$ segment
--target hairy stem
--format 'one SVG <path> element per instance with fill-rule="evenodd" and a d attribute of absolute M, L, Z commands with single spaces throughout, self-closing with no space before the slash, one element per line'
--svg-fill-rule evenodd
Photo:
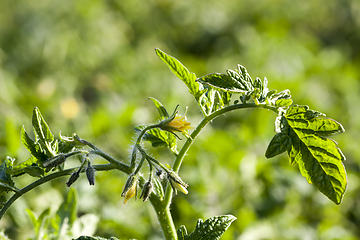
<path fill-rule="evenodd" d="M 41 178 L 34 182 L 21 189 L 12 196 L 5 204 L 1 209 L 0 212 L 0 219 L 2 218 L 9 207 L 20 197 L 26 193 L 39 186 L 54 179 L 68 175 L 72 175 L 70 174 L 79 168 L 76 167 L 74 168 L 68 169 L 50 174 L 42 178 Z M 106 171 L 116 169 L 119 167 L 113 164 L 104 164 L 102 165 L 95 165 L 93 166 L 96 171 Z M 84 168 L 83 173 L 85 170 Z"/>
<path fill-rule="evenodd" d="M 165 238 L 167 240 L 175 240 L 177 239 L 177 235 L 175 226 L 171 215 L 169 206 L 165 205 L 159 198 L 157 198 L 155 194 L 152 194 L 149 199 L 155 211 L 162 230 Z"/>

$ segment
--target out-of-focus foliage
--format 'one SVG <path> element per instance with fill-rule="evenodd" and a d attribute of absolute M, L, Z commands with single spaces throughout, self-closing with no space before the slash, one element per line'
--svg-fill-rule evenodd
<path fill-rule="evenodd" d="M 117 158 L 126 160 L 134 131 L 133 126 L 157 121 L 158 113 L 148 97 L 156 97 L 169 110 L 180 104 L 179 111 L 189 105 L 187 117 L 195 126 L 201 115 L 186 88 L 155 55 L 154 48 L 158 47 L 178 58 L 197 76 L 234 69 L 238 63 L 245 66 L 253 77 L 268 77 L 270 89 L 290 89 L 294 102 L 316 109 L 341 122 L 346 130 L 344 134 L 334 137 L 347 158 L 344 164 L 347 170 L 349 185 L 342 204 L 337 206 L 321 194 L 290 166 L 285 154 L 269 160 L 264 157 L 267 145 L 274 134 L 274 114 L 263 110 L 247 110 L 229 114 L 214 121 L 195 142 L 184 161 L 180 175 L 189 185 L 189 195 L 176 195 L 171 206 L 176 226 L 185 225 L 190 233 L 198 218 L 206 219 L 216 215 L 231 214 L 238 217 L 221 239 L 357 239 L 360 235 L 360 159 L 360 149 L 357 142 L 360 126 L 360 67 L 360 3 L 354 0 L 277 1 L 273 0 L 249 1 L 172 1 L 164 0 L 142 1 L 45 1 L 1 0 L 0 8 L 0 160 L 5 160 L 8 155 L 16 159 L 16 164 L 29 158 L 29 152 L 21 145 L 20 134 L 22 124 L 29 130 L 32 109 L 37 105 L 55 134 L 70 135 L 75 132 Z M 95 213 L 100 219 L 95 235 L 108 238 L 114 236 L 123 239 L 161 239 L 161 233 L 153 210 L 148 203 L 130 201 L 124 205 L 120 196 L 126 176 L 117 172 L 97 173 L 95 186 L 89 186 L 85 176 L 81 176 L 76 185 L 78 193 L 78 214 Z M 38 217 L 49 206 L 53 212 L 59 208 L 66 190 L 65 179 L 59 179 L 28 193 L 11 207 L 0 223 L 0 227 L 11 239 L 24 239 L 35 234 L 25 208 L 31 208 Z M 162 162 L 169 162 L 172 157 L 166 149 L 156 149 L 153 155 L 162 156 Z M 23 187 L 30 179 L 20 177 L 16 187 Z"/>

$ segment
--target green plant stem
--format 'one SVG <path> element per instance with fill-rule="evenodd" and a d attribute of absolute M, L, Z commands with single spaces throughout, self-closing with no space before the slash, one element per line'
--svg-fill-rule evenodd
<path fill-rule="evenodd" d="M 21 189 L 12 196 L 4 205 L 1 209 L 0 212 L 0 219 L 2 218 L 9 207 L 20 197 L 26 193 L 37 187 L 54 179 L 68 175 L 72 175 L 70 174 L 79 168 L 76 167 L 74 168 L 68 169 L 61 171 L 56 172 L 45 176 L 45 177 L 41 178 L 34 182 Z M 114 169 L 118 169 L 118 166 L 113 164 L 104 164 L 102 165 L 95 165 L 93 166 L 96 171 L 106 171 Z M 85 170 L 84 168 L 83 173 Z"/>
<path fill-rule="evenodd" d="M 151 194 L 150 198 L 149 199 L 155 211 L 162 230 L 165 238 L 167 240 L 176 240 L 177 238 L 177 234 L 175 226 L 171 215 L 169 206 L 165 205 L 155 194 Z"/>
<path fill-rule="evenodd" d="M 219 116 L 224 114 L 238 109 L 257 108 L 262 108 L 270 110 L 278 114 L 279 110 L 275 107 L 264 104 L 246 103 L 244 104 L 237 104 L 226 107 L 214 112 L 203 119 L 196 128 L 191 134 L 181 149 L 174 162 L 172 169 L 177 173 L 178 173 L 180 167 L 183 160 L 186 155 L 188 150 L 196 138 L 204 127 L 210 122 Z M 173 190 L 168 183 L 166 190 L 164 198 L 164 203 L 169 207 L 171 200 Z"/>

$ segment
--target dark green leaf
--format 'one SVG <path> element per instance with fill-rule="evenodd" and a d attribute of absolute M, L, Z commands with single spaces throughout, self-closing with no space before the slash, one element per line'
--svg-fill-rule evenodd
<path fill-rule="evenodd" d="M 177 231 L 178 240 L 186 240 L 188 235 L 186 228 L 183 224 L 182 227 L 181 225 Z"/>
<path fill-rule="evenodd" d="M 234 216 L 230 215 L 225 215 L 221 216 L 218 216 L 207 219 L 204 223 L 202 219 L 198 220 L 195 230 L 191 234 L 187 235 L 187 233 L 186 228 L 182 226 L 178 231 L 178 238 L 182 240 L 216 240 L 220 239 L 220 238 L 230 225 L 236 219 Z"/>
<path fill-rule="evenodd" d="M 161 117 L 161 121 L 162 120 L 169 118 L 169 115 L 167 111 L 163 105 L 156 99 L 151 97 L 148 98 L 151 99 L 154 103 L 158 110 Z"/>
<path fill-rule="evenodd" d="M 81 236 L 75 239 L 72 240 L 119 240 L 118 238 L 114 237 L 110 237 L 109 239 L 107 238 L 98 237 L 88 236 Z"/>
<path fill-rule="evenodd" d="M 285 116 L 289 126 L 289 130 L 288 134 L 292 141 L 292 145 L 288 152 L 291 164 L 298 163 L 301 174 L 306 178 L 308 182 L 313 184 L 325 195 L 336 204 L 340 204 L 347 187 L 347 181 L 346 172 L 342 162 L 346 158 L 338 147 L 337 149 L 337 142 L 320 136 L 325 135 L 330 135 L 344 131 L 341 125 L 332 119 L 318 118 L 324 114 L 315 111 L 309 110 L 307 106 L 298 106 L 296 105 L 289 108 Z"/>
<path fill-rule="evenodd" d="M 196 97 L 197 101 L 201 95 L 204 91 L 205 90 L 200 89 L 200 85 L 196 81 L 196 75 L 193 73 L 189 72 L 189 70 L 179 61 L 175 58 L 167 54 L 161 50 L 157 48 L 155 50 L 160 59 L 162 59 L 168 66 L 173 73 L 180 79 L 184 82 L 189 89 L 190 93 Z"/>
<path fill-rule="evenodd" d="M 273 138 L 270 143 L 266 151 L 265 155 L 267 158 L 271 158 L 284 152 L 290 148 L 291 146 L 291 138 L 285 133 L 277 133 Z"/>

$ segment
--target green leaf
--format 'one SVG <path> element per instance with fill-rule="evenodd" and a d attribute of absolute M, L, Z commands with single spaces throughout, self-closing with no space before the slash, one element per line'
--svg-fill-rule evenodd
<path fill-rule="evenodd" d="M 38 161 L 41 164 L 46 161 L 48 157 L 47 156 L 42 150 L 39 144 L 37 143 L 29 137 L 26 131 L 24 125 L 23 128 L 21 130 L 21 139 L 24 146 Z"/>
<path fill-rule="evenodd" d="M 275 101 L 275 107 L 286 107 L 290 106 L 293 102 L 293 100 L 291 99 L 279 99 Z"/>
<path fill-rule="evenodd" d="M 214 73 L 199 78 L 195 81 L 197 81 L 203 84 L 208 85 L 215 89 L 222 91 L 236 93 L 242 93 L 247 91 L 244 86 L 240 83 L 239 83 L 235 77 L 231 77 L 230 75 L 218 73 Z M 235 71 L 229 70 L 227 70 L 234 74 L 238 74 Z"/>
<path fill-rule="evenodd" d="M 33 111 L 32 122 L 33 127 L 36 138 L 36 141 L 41 145 L 41 149 L 45 151 L 47 156 L 50 157 L 56 155 L 56 144 L 54 145 L 53 146 L 54 136 L 51 132 L 49 126 L 48 126 L 40 112 L 40 111 L 36 106 Z"/>
<path fill-rule="evenodd" d="M 144 134 L 143 139 L 143 140 L 148 141 L 152 144 L 153 147 L 167 147 L 169 148 L 174 152 L 178 151 L 176 150 L 177 142 L 175 137 L 172 133 L 155 128 L 148 131 Z M 139 132 L 147 126 L 143 125 L 135 127 L 135 131 Z"/>
<path fill-rule="evenodd" d="M 186 240 L 188 235 L 186 227 L 183 225 L 182 226 L 181 225 L 177 231 L 178 240 Z"/>
<path fill-rule="evenodd" d="M 88 236 L 81 236 L 78 238 L 72 240 L 119 240 L 118 238 L 114 237 L 110 237 L 109 239 L 107 238 L 98 237 Z"/>
<path fill-rule="evenodd" d="M 221 216 L 218 216 L 207 219 L 204 223 L 202 219 L 198 220 L 195 230 L 191 234 L 187 235 L 186 227 L 182 226 L 181 226 L 177 232 L 179 240 L 218 240 L 236 218 L 234 216 L 230 215 L 225 215 Z"/>
<path fill-rule="evenodd" d="M 169 115 L 167 111 L 163 105 L 156 99 L 151 97 L 148 98 L 151 99 L 154 103 L 158 110 L 161 117 L 161 121 L 162 120 L 169 118 Z"/>
<path fill-rule="evenodd" d="M 155 51 L 159 58 L 163 60 L 168 66 L 173 73 L 180 79 L 184 82 L 189 89 L 189 92 L 196 98 L 197 102 L 199 98 L 204 91 L 204 90 L 200 89 L 200 85 L 196 81 L 196 76 L 195 74 L 190 72 L 180 61 L 173 57 L 167 54 L 161 50 L 157 48 L 156 47 Z"/>
<path fill-rule="evenodd" d="M 337 149 L 337 143 L 331 139 L 322 137 L 325 135 L 331 135 L 345 131 L 340 123 L 328 118 L 319 118 L 324 115 L 316 111 L 311 110 L 306 106 L 300 106 L 294 105 L 288 109 L 285 117 L 289 126 L 288 135 L 291 139 L 293 145 L 288 150 L 289 157 L 292 164 L 298 163 L 301 174 L 306 178 L 308 182 L 313 184 L 325 195 L 331 200 L 337 204 L 341 203 L 343 197 L 347 187 L 347 178 L 345 168 L 342 162 L 346 158 L 338 147 Z"/>
<path fill-rule="evenodd" d="M 3 196 L 9 191 L 13 191 L 16 192 L 18 191 L 16 187 L 15 188 L 15 184 L 12 179 L 11 176 L 13 172 L 13 163 L 15 160 L 10 157 L 6 157 L 8 158 L 0 165 L 0 195 Z"/>
<path fill-rule="evenodd" d="M 77 194 L 74 188 L 70 188 L 68 193 L 64 201 L 59 208 L 54 219 L 51 219 L 51 224 L 55 231 L 55 233 L 61 240 L 61 234 L 65 233 L 67 232 L 63 230 L 66 229 L 73 224 L 76 219 L 77 213 L 77 203 L 78 199 Z"/>
<path fill-rule="evenodd" d="M 47 227 L 46 218 L 50 213 L 50 208 L 47 208 L 47 209 L 43 211 L 41 215 L 37 218 L 34 213 L 34 212 L 29 209 L 25 209 L 28 214 L 33 225 L 35 233 L 35 239 L 43 239 Z"/>
<path fill-rule="evenodd" d="M 291 146 L 292 142 L 290 137 L 285 133 L 281 133 L 283 132 L 276 134 L 271 141 L 266 151 L 265 155 L 267 158 L 271 158 L 284 152 L 288 150 Z"/>

